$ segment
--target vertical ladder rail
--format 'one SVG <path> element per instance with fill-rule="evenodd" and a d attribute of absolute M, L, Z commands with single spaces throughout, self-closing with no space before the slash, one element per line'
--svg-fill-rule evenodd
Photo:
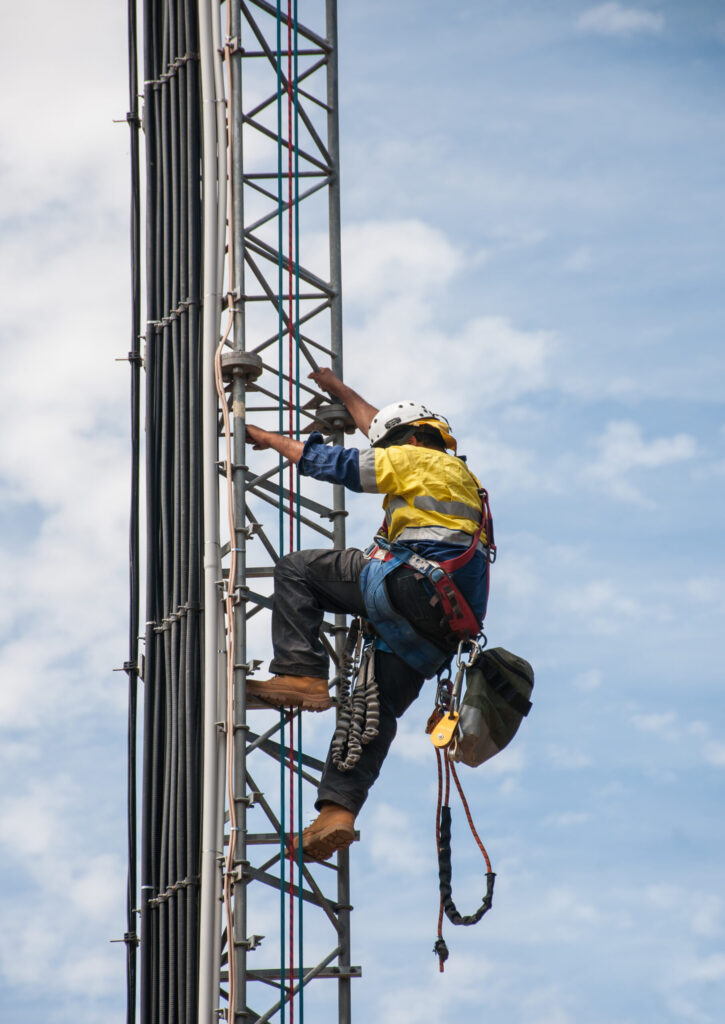
<path fill-rule="evenodd" d="M 261 962 L 272 946 L 256 948 L 250 898 L 262 885 L 300 892 L 300 878 L 284 876 L 279 851 L 282 812 L 256 790 L 257 760 L 284 756 L 283 725 L 267 726 L 265 740 L 258 739 L 257 713 L 246 705 L 246 679 L 254 653 L 247 645 L 247 621 L 261 612 L 268 618 L 274 564 L 284 551 L 276 539 L 277 512 L 288 516 L 291 498 L 274 486 L 278 466 L 276 453 L 248 455 L 244 443 L 245 418 L 277 430 L 281 393 L 283 422 L 299 414 L 303 435 L 314 427 L 339 444 L 350 425 L 346 412 L 318 393 L 306 376 L 320 365 L 329 365 L 342 376 L 342 336 L 336 2 L 300 3 L 295 32 L 297 137 L 288 118 L 288 14 L 298 6 L 257 0 L 228 0 L 228 114 L 229 122 L 231 297 L 235 325 L 225 361 L 234 437 L 233 495 L 236 559 L 235 647 L 234 797 L 237 828 L 234 886 L 234 934 L 227 955 L 234 958 L 235 1005 L 227 1007 L 227 1018 L 237 1024 L 283 1018 L 297 983 L 280 983 L 280 968 Z M 339 1021 L 350 1022 L 350 978 L 360 971 L 351 966 L 349 857 L 341 853 L 334 871 L 323 868 L 321 881 L 306 865 L 301 885 L 303 904 L 332 926 L 328 949 L 316 965 L 302 964 L 303 986 L 318 978 L 337 978 Z M 330 487 L 329 497 L 309 496 L 302 480 L 298 506 L 307 531 L 318 535 L 312 546 L 345 547 L 344 488 Z M 280 203 L 277 160 L 278 145 L 287 153 L 291 142 L 299 182 L 291 209 L 285 179 Z M 338 616 L 326 628 L 334 661 L 340 661 L 346 617 Z M 287 251 L 288 221 L 293 216 L 300 225 L 300 253 Z M 305 785 L 318 779 L 322 763 L 303 754 Z M 283 358 L 291 335 L 299 347 L 299 370 Z M 324 232 L 328 237 L 327 252 L 312 251 L 311 240 Z M 290 271 L 300 283 L 291 322 Z M 277 55 L 277 16 L 283 18 L 282 53 Z M 276 997 L 269 1007 L 259 1003 L 276 983 Z M 307 9 L 325 21 L 319 24 L 302 21 Z M 299 407 L 290 409 L 289 393 L 301 396 Z M 280 208 L 286 230 L 280 231 Z"/>

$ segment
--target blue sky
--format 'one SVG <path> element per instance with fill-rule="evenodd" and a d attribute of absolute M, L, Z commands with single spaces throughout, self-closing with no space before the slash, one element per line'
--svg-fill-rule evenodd
<path fill-rule="evenodd" d="M 340 10 L 345 376 L 377 405 L 408 394 L 449 414 L 464 450 L 491 493 L 499 546 L 488 621 L 489 640 L 529 657 L 537 672 L 534 709 L 508 752 L 463 778 L 498 876 L 494 910 L 475 929 L 446 929 L 452 957 L 442 978 L 431 953 L 437 908 L 432 845 L 435 769 L 422 729 L 430 699 L 410 710 L 382 776 L 358 822 L 363 836 L 353 855 L 353 958 L 365 971 L 353 988 L 356 1019 L 416 1024 L 450 1016 L 499 1024 L 715 1023 L 725 1004 L 725 921 L 722 812 L 725 741 L 720 643 L 725 602 L 721 509 L 724 495 L 723 314 L 725 7 L 722 3 L 458 2 L 370 2 Z M 8 1022 L 41 1017 L 57 1024 L 122 1020 L 124 1003 L 123 948 L 107 943 L 124 932 L 125 680 L 111 670 L 126 657 L 127 369 L 113 359 L 128 351 L 127 158 L 126 98 L 124 13 L 76 4 L 43 7 L 48 30 L 38 39 L 34 13 L 14 7 L 5 39 L 34 38 L 33 61 L 25 47 L 9 46 L 1 70 L 4 87 L 0 203 L 3 280 L 0 485 L 3 573 L 0 589 L 0 861 L 5 882 L 0 899 L 0 1012 Z M 479 865 L 461 822 L 454 823 L 460 903 L 479 898 Z M 374 498 L 350 499 L 349 541 L 363 545 L 379 520 Z M 310 740 L 324 747 L 325 723 L 314 724 Z"/>

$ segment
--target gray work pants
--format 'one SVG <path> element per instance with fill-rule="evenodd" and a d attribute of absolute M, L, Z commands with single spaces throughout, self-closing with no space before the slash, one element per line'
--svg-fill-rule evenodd
<path fill-rule="evenodd" d="M 329 677 L 329 658 L 319 638 L 319 631 L 324 612 L 366 615 L 360 585 L 360 575 L 367 559 L 358 549 L 340 550 L 303 550 L 284 556 L 276 565 L 272 621 L 274 655 L 270 667 L 273 673 Z M 425 678 L 392 653 L 375 651 L 375 673 L 380 697 L 380 722 L 378 736 L 363 748 L 359 763 L 350 771 L 342 772 L 335 768 L 328 756 L 318 792 L 317 809 L 326 801 L 335 802 L 357 815 L 378 775 L 397 730 L 397 721 L 419 694 Z M 431 591 L 425 580 L 417 579 L 409 567 L 402 567 L 390 575 L 386 582 L 391 603 L 418 629 L 444 647 L 440 614 L 430 605 Z"/>

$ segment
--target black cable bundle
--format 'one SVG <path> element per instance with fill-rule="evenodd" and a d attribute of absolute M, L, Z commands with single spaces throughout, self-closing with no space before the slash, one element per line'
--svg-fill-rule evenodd
<path fill-rule="evenodd" d="M 146 283 L 147 289 L 146 370 L 147 612 L 144 709 L 141 920 L 141 1024 L 191 1024 L 197 1019 L 198 915 L 201 833 L 201 712 L 202 643 L 201 602 L 203 543 L 201 437 L 201 108 L 198 57 L 198 10 L 196 0 L 144 0 L 144 126 L 146 149 Z"/>
<path fill-rule="evenodd" d="M 139 505 L 140 459 L 140 193 L 139 136 L 136 11 L 135 0 L 128 0 L 129 109 L 126 117 L 130 130 L 130 159 L 131 181 L 130 238 L 132 298 L 131 323 L 131 342 L 128 357 L 131 370 L 130 417 L 131 441 L 131 494 L 129 528 L 129 637 L 128 658 L 124 665 L 128 679 L 127 783 L 127 828 L 128 862 L 126 924 L 127 1024 L 135 1024 L 136 1010 L 137 926 L 136 918 L 137 896 L 137 790 L 136 767 L 137 701 L 139 668 Z"/>

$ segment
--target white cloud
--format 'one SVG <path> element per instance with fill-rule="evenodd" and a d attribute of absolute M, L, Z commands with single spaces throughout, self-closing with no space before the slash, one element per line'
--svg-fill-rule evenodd
<path fill-rule="evenodd" d="M 602 436 L 597 441 L 598 457 L 588 468 L 586 472 L 589 477 L 606 486 L 609 493 L 622 500 L 648 505 L 652 503 L 627 476 L 635 470 L 654 469 L 693 459 L 697 454 L 697 445 L 694 437 L 683 433 L 668 437 L 662 437 L 647 441 L 643 436 L 641 427 L 633 421 L 611 421 L 607 425 Z"/>
<path fill-rule="evenodd" d="M 544 820 L 543 824 L 547 826 L 553 826 L 566 828 L 584 824 L 591 820 L 591 814 L 584 812 L 575 812 L 563 812 L 547 816 Z"/>
<path fill-rule="evenodd" d="M 638 714 L 633 716 L 632 722 L 639 730 L 652 733 L 671 738 L 680 730 L 677 729 L 679 718 L 674 712 L 662 712 L 660 713 Z"/>
<path fill-rule="evenodd" d="M 558 768 L 569 770 L 576 770 L 588 767 L 591 763 L 591 757 L 581 751 L 558 744 L 550 744 L 547 748 L 546 753 L 551 764 Z"/>
<path fill-rule="evenodd" d="M 0 432 L 15 441 L 0 448 L 0 475 L 9 517 L 29 516 L 29 535 L 21 546 L 0 538 L 4 568 L 0 583 L 1 620 L 9 640 L 0 649 L 0 670 L 11 683 L 0 691 L 0 724 L 27 724 L 58 715 L 73 715 L 85 701 L 87 711 L 107 702 L 117 688 L 99 685 L 123 659 L 127 589 L 125 560 L 129 499 L 128 456 L 128 368 L 113 360 L 128 350 L 127 323 L 109 311 L 128 309 L 126 221 L 111 203 L 100 205 L 91 187 L 83 214 L 72 203 L 56 204 L 47 218 L 21 221 L 20 228 L 4 235 L 0 259 L 0 271 L 6 286 L 0 324 L 4 371 L 0 379 Z M 45 320 L 35 316 L 41 279 L 44 306 L 54 314 Z"/>
<path fill-rule="evenodd" d="M 562 885 L 552 887 L 546 891 L 543 897 L 543 904 L 547 909 L 551 920 L 558 920 L 566 929 L 576 930 L 580 925 L 585 924 L 589 927 L 600 924 L 604 916 L 601 909 L 588 900 L 583 900 L 578 891 L 571 886 Z"/>
<path fill-rule="evenodd" d="M 396 736 L 391 752 L 391 756 L 398 756 L 407 761 L 423 764 L 431 764 L 432 748 L 429 736 L 424 733 L 417 722 L 413 722 L 409 715 L 399 721 Z"/>
<path fill-rule="evenodd" d="M 636 33 L 660 33 L 664 27 L 665 21 L 663 14 L 632 7 L 628 7 L 616 2 L 606 2 L 583 12 L 577 20 L 577 28 L 582 31 L 611 36 L 630 36 Z"/>
<path fill-rule="evenodd" d="M 682 889 L 674 885 L 666 883 L 645 886 L 643 894 L 646 903 L 657 910 L 676 911 L 681 904 L 683 893 Z"/>
<path fill-rule="evenodd" d="M 495 964 L 486 956 L 470 957 L 458 953 L 446 963 L 445 974 L 439 975 L 436 961 L 429 965 L 419 984 L 412 986 L 398 984 L 391 990 L 380 997 L 376 1019 L 381 1024 L 428 1024 L 432 1021 L 442 1021 L 450 1016 L 452 1000 L 459 1007 L 464 1007 L 455 1014 L 465 1020 L 474 1018 L 468 1014 L 480 1008 L 480 986 L 489 980 L 495 981 Z"/>
<path fill-rule="evenodd" d="M 565 259 L 563 265 L 564 269 L 573 273 L 580 273 L 588 270 L 592 267 L 593 261 L 591 250 L 589 246 L 579 246 Z"/>
<path fill-rule="evenodd" d="M 612 581 L 605 579 L 595 580 L 565 588 L 557 595 L 554 603 L 562 615 L 575 616 L 589 632 L 604 635 L 612 635 L 631 627 L 633 621 L 640 619 L 646 614 L 650 616 L 654 613 L 652 608 L 647 608 L 627 591 L 626 584 L 615 585 Z"/>
<path fill-rule="evenodd" d="M 712 738 L 709 723 L 697 720 L 687 721 L 684 716 L 673 711 L 635 713 L 630 717 L 631 724 L 640 731 L 656 736 L 669 743 L 684 741 L 687 746 L 695 750 L 710 767 L 719 768 L 725 766 L 725 742 Z"/>
<path fill-rule="evenodd" d="M 4 94 L 13 99 L 0 107 L 3 159 L 0 168 L 0 274 L 4 284 L 0 324 L 0 432 L 9 441 L 0 447 L 0 486 L 6 530 L 0 538 L 0 627 L 2 761 L 11 761 L 0 791 L 0 849 L 6 881 L 0 900 L 4 926 L 0 941 L 0 990 L 27 998 L 27 1014 L 80 1023 L 122 1019 L 124 947 L 107 943 L 124 931 L 125 864 L 118 792 L 87 776 L 77 787 L 70 774 L 91 736 L 111 743 L 125 716 L 125 677 L 110 675 L 126 651 L 128 490 L 128 367 L 113 361 L 129 350 L 128 125 L 112 123 L 125 115 L 128 102 L 125 44 L 104 46 L 103 40 L 125 40 L 125 11 L 73 0 L 60 11 L 15 6 L 4 12 L 4 32 L 16 44 L 5 48 L 0 74 Z"/>
<path fill-rule="evenodd" d="M 693 934 L 698 936 L 707 938 L 721 936 L 723 932 L 722 919 L 722 900 L 713 894 L 708 895 L 692 901 L 690 907 L 690 921 Z"/>
<path fill-rule="evenodd" d="M 494 225 L 489 232 L 498 249 L 523 249 L 536 247 L 547 239 L 548 235 L 546 230 L 529 224 L 510 222 L 506 224 Z"/>
<path fill-rule="evenodd" d="M 379 802 L 375 806 L 366 820 L 366 842 L 372 859 L 378 869 L 390 874 L 404 876 L 411 874 L 418 874 L 425 870 L 427 857 L 423 854 L 419 840 L 410 818 L 402 808 Z"/>
<path fill-rule="evenodd" d="M 688 597 L 699 604 L 710 605 L 719 603 L 722 599 L 723 593 L 723 585 L 720 579 L 712 577 L 699 577 L 689 579 L 685 581 L 685 590 Z"/>
<path fill-rule="evenodd" d="M 104 206 L 127 203 L 128 162 L 125 156 L 129 127 L 112 121 L 124 118 L 128 103 L 125 63 L 125 46 L 103 46 L 104 39 L 125 39 L 125 10 L 103 5 L 89 5 L 80 0 L 72 0 L 63 7 L 64 14 L 45 23 L 45 31 L 38 31 L 38 13 L 23 5 L 10 6 L 3 12 L 5 38 L 17 44 L 4 47 L 0 78 L 3 94 L 14 99 L 1 105 L 0 128 L 4 142 L 4 157 L 0 173 L 0 213 L 14 217 L 31 213 L 46 223 L 51 203 L 69 207 L 96 203 L 102 193 Z M 38 263 L 25 264 L 26 277 L 37 280 Z M 23 40 L 32 40 L 33 60 L 29 65 Z"/>
<path fill-rule="evenodd" d="M 402 220 L 351 225 L 344 231 L 346 334 L 348 375 L 364 393 L 374 394 L 379 405 L 399 397 L 400 381 L 406 381 L 407 394 L 429 402 L 456 422 L 467 414 L 478 413 L 482 405 L 501 405 L 550 385 L 550 360 L 558 344 L 554 333 L 546 330 L 522 330 L 505 317 L 487 315 L 473 318 L 454 328 L 445 322 L 455 318 L 455 311 L 448 308 L 447 287 L 464 263 L 464 253 L 454 247 L 443 233 L 418 221 Z M 468 376 L 467 387 L 461 388 L 461 370 Z M 409 353 L 416 353 L 413 364 Z M 384 364 L 385 375 L 378 371 Z"/>
<path fill-rule="evenodd" d="M 527 759 L 524 746 L 519 743 L 514 739 L 511 744 L 480 767 L 475 769 L 476 773 L 488 772 L 496 776 L 518 776 L 526 769 Z M 464 792 L 466 788 L 466 781 L 465 776 L 463 780 Z"/>
<path fill-rule="evenodd" d="M 558 983 L 537 987 L 526 993 L 522 1009 L 521 1024 L 574 1024 L 575 1016 L 569 1011 L 568 1006 L 571 1002 L 571 996 Z"/>
<path fill-rule="evenodd" d="M 577 675 L 573 681 L 573 685 L 575 688 L 585 692 L 592 691 L 599 688 L 603 679 L 603 673 L 599 670 L 595 669 L 591 669 Z"/>
<path fill-rule="evenodd" d="M 496 591 L 505 595 L 508 601 L 514 604 L 521 602 L 529 602 L 543 591 L 545 587 L 545 582 L 535 569 L 533 557 L 514 551 L 508 551 L 505 559 L 495 566 L 495 583 Z"/>
<path fill-rule="evenodd" d="M 63 774 L 41 779 L 30 779 L 13 794 L 0 800 L 0 849 L 8 872 L 22 880 L 19 887 L 5 887 L 0 898 L 5 927 L 0 938 L 0 971 L 9 985 L 42 985 L 60 997 L 116 998 L 121 994 L 122 947 L 110 947 L 108 940 L 122 932 L 124 920 L 122 908 L 126 871 L 120 857 L 103 851 L 100 838 L 88 806 L 88 795 Z M 87 1013 L 78 1009 L 78 1020 L 92 1020 L 94 1011 L 89 1005 Z M 27 903 L 27 893 L 33 893 L 34 899 Z"/>
<path fill-rule="evenodd" d="M 345 302 L 348 307 L 367 306 L 373 296 L 376 305 L 412 289 L 418 294 L 445 285 L 463 265 L 462 255 L 441 231 L 414 219 L 392 221 L 370 221 L 349 225 L 344 230 L 342 242 L 344 253 L 345 275 Z"/>
<path fill-rule="evenodd" d="M 690 965 L 687 971 L 689 979 L 693 981 L 708 982 L 715 982 L 725 980 L 725 953 L 713 953 L 696 961 Z"/>
<path fill-rule="evenodd" d="M 703 751 L 705 759 L 709 764 L 715 767 L 725 767 L 725 743 L 710 742 L 705 746 Z"/>

